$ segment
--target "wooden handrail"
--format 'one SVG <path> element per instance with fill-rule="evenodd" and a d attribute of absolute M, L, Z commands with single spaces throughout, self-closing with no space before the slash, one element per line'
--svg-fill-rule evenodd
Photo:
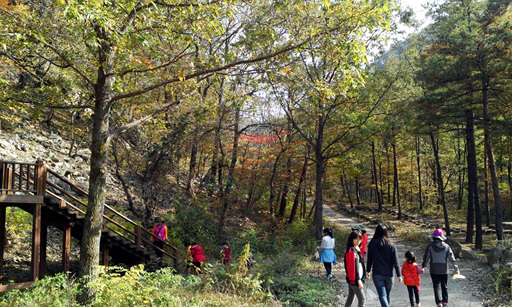
<path fill-rule="evenodd" d="M 53 193 L 49 191 L 47 191 L 47 195 L 48 194 L 54 198 L 58 199 L 59 200 L 64 201 L 66 205 L 66 207 L 70 207 L 72 209 L 77 211 L 83 215 L 85 216 L 85 211 L 84 211 L 77 207 L 72 204 L 64 199 Z"/>
<path fill-rule="evenodd" d="M 85 196 L 88 196 L 88 192 L 75 185 L 68 180 L 64 177 L 52 170 L 53 169 L 48 168 L 48 172 L 55 176 L 64 182 L 69 185 L 76 190 L 77 190 Z"/>
<path fill-rule="evenodd" d="M 24 165 L 37 166 L 37 164 L 36 163 L 32 163 L 18 162 L 4 160 L 0 160 L 0 164 L 13 164 Z"/>
<path fill-rule="evenodd" d="M 59 187 L 59 186 L 48 180 L 47 183 L 49 185 L 58 190 L 62 193 L 66 195 L 82 205 L 82 206 L 87 207 L 87 204 L 85 203 L 81 200 L 77 198 L 73 195 L 69 193 L 63 189 Z"/>
<path fill-rule="evenodd" d="M 105 209 L 111 212 L 123 220 L 129 223 L 134 227 L 134 232 L 128 229 L 105 214 L 103 216 L 105 220 L 107 220 L 123 230 L 134 236 L 135 240 L 128 238 L 117 231 L 105 225 L 106 226 L 117 234 L 125 238 L 130 241 L 135 243 L 138 241 L 145 242 L 154 247 L 160 249 L 149 241 L 143 238 L 139 238 L 138 232 L 136 230 L 139 226 L 141 231 L 151 236 L 153 235 L 151 231 L 149 231 L 127 217 L 113 208 L 106 204 L 105 205 Z M 48 168 L 48 172 L 50 173 L 67 184 L 73 189 L 77 190 L 79 192 L 84 196 L 88 197 L 88 192 L 78 187 L 71 182 L 67 179 L 54 171 Z M 85 207 L 88 205 L 77 198 L 48 180 L 48 184 L 57 189 L 64 194 L 68 196 L 78 202 Z M 155 239 L 162 241 L 164 245 L 170 247 L 177 254 L 179 253 L 179 249 L 170 244 L 169 243 L 158 238 Z M 177 258 L 167 253 L 165 253 L 169 256 L 175 259 Z"/>

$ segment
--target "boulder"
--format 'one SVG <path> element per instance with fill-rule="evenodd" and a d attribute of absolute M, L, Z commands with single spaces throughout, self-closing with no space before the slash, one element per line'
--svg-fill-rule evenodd
<path fill-rule="evenodd" d="M 465 259 L 474 260 L 478 259 L 478 257 L 476 253 L 469 247 L 465 246 L 462 246 L 461 254 L 461 258 Z"/>
<path fill-rule="evenodd" d="M 458 258 L 462 257 L 461 256 L 462 246 L 456 241 L 450 238 L 447 238 L 445 241 L 451 248 L 455 257 Z"/>
<path fill-rule="evenodd" d="M 493 266 L 497 264 L 499 266 L 505 266 L 506 263 L 511 262 L 512 262 L 512 252 L 511 247 L 507 246 L 498 246 L 491 249 L 491 250 L 487 252 L 487 260 L 488 264 Z"/>

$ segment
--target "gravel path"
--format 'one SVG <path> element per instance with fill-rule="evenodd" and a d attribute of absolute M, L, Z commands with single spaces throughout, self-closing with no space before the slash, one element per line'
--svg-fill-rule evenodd
<path fill-rule="evenodd" d="M 457 258 L 457 263 L 462 274 L 469 278 L 461 280 L 452 280 L 450 274 L 448 283 L 449 299 L 449 307 L 471 307 L 484 306 L 483 300 L 475 296 L 479 291 L 471 281 L 470 275 L 476 274 L 475 270 L 482 270 L 481 274 L 484 274 L 484 268 L 476 268 Z M 420 300 L 423 307 L 436 306 L 434 296 L 430 275 L 427 268 L 425 273 L 421 275 L 421 283 Z M 341 213 L 333 210 L 328 206 L 324 204 L 323 213 L 328 219 L 337 225 L 343 228 L 348 228 L 362 223 L 352 218 L 345 216 Z M 391 295 L 391 305 L 394 307 L 410 307 L 408 293 L 405 285 L 399 284 L 395 276 L 395 281 Z M 345 273 L 342 260 L 340 264 L 336 265 L 334 271 L 335 277 L 342 283 L 342 300 L 338 306 L 344 306 L 348 289 L 345 280 Z M 410 248 L 402 241 L 397 237 L 390 233 L 391 241 L 397 246 L 400 268 L 403 263 L 405 252 Z M 378 299 L 373 300 L 367 300 L 366 307 L 380 307 Z M 366 225 L 369 241 L 373 236 L 373 232 L 376 225 Z M 418 259 L 422 259 L 423 255 L 423 250 L 413 249 Z M 372 281 L 366 283 L 373 292 L 377 293 Z M 352 306 L 357 306 L 357 300 L 355 300 Z M 337 258 L 343 259 L 341 254 Z M 338 243 L 344 240 L 337 239 Z"/>

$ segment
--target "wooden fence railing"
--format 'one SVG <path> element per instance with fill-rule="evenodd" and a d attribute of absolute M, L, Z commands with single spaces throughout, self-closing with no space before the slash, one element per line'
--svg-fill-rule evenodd
<path fill-rule="evenodd" d="M 39 161 L 35 163 L 25 163 L 4 161 L 0 161 L 0 194 L 7 195 L 17 194 L 30 195 L 28 194 L 37 195 L 44 195 L 46 178 L 46 169 L 43 162 Z"/>

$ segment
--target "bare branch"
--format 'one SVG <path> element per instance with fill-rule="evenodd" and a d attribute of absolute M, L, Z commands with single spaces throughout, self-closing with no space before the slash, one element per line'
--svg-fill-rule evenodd
<path fill-rule="evenodd" d="M 180 101 L 175 101 L 158 110 L 151 114 L 140 119 L 134 121 L 118 128 L 114 129 L 110 131 L 109 136 L 112 136 L 126 131 L 133 127 L 140 125 L 145 122 L 150 120 L 170 109 L 172 107 L 180 103 Z"/>

